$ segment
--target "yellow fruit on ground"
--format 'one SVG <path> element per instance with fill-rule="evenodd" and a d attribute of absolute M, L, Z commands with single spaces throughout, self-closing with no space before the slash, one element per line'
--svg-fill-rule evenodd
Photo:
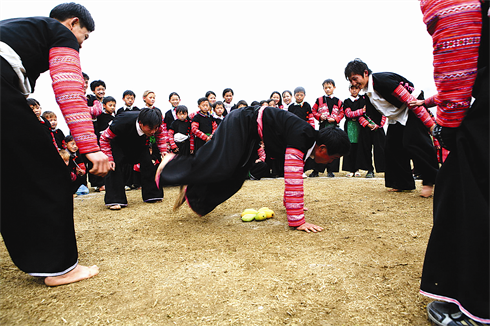
<path fill-rule="evenodd" d="M 266 210 L 271 210 L 267 207 L 263 207 L 259 209 L 258 212 Z"/>
<path fill-rule="evenodd" d="M 265 211 L 260 211 L 260 213 L 259 211 L 255 217 L 255 220 L 261 221 L 266 219 L 267 217 L 267 216 Z"/>
<path fill-rule="evenodd" d="M 241 217 L 242 221 L 245 222 L 249 222 L 254 220 L 257 214 L 253 214 L 253 213 L 251 214 L 246 214 Z"/>
<path fill-rule="evenodd" d="M 241 213 L 241 217 L 245 216 L 243 215 L 252 214 L 257 214 L 258 212 L 256 210 L 252 209 L 246 209 Z"/>
<path fill-rule="evenodd" d="M 273 211 L 269 209 L 270 210 L 265 210 L 266 216 L 268 218 L 273 218 L 275 213 L 273 212 L 275 211 Z"/>

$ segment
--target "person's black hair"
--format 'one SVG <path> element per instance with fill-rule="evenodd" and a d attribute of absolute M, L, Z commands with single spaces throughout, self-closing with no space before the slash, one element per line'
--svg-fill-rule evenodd
<path fill-rule="evenodd" d="M 277 105 L 275 104 L 275 100 L 271 98 L 266 102 L 270 105 L 271 102 L 273 102 L 273 105 Z"/>
<path fill-rule="evenodd" d="M 268 105 L 269 100 L 261 100 L 259 103 L 260 107 L 261 106 L 265 103 L 267 103 Z"/>
<path fill-rule="evenodd" d="M 123 92 L 123 94 L 122 98 L 124 99 L 124 97 L 128 95 L 131 96 L 136 97 L 135 93 L 131 90 L 127 90 Z"/>
<path fill-rule="evenodd" d="M 284 92 L 285 94 L 286 92 L 290 94 L 291 98 L 293 96 L 292 92 L 290 90 L 286 90 L 282 92 L 282 97 L 284 96 Z"/>
<path fill-rule="evenodd" d="M 176 113 L 188 113 L 188 108 L 184 105 L 178 105 L 175 110 L 176 110 Z"/>
<path fill-rule="evenodd" d="M 248 107 L 248 105 L 246 101 L 245 100 L 242 100 L 238 101 L 236 105 L 237 105 L 237 107 L 241 105 L 246 105 L 244 106 Z"/>
<path fill-rule="evenodd" d="M 216 96 L 215 92 L 211 91 L 207 91 L 205 95 L 206 99 L 207 98 L 211 95 L 214 95 L 216 98 Z"/>
<path fill-rule="evenodd" d="M 209 102 L 209 100 L 205 97 L 201 97 L 203 98 L 199 98 L 197 103 L 198 103 L 199 106 L 201 103 L 206 101 Z"/>
<path fill-rule="evenodd" d="M 350 148 L 350 142 L 347 133 L 343 130 L 338 127 L 331 127 L 327 128 L 323 128 L 318 132 L 317 141 L 317 145 L 321 145 L 323 144 L 326 146 L 328 154 L 331 156 L 337 154 L 341 156 L 348 155 Z"/>
<path fill-rule="evenodd" d="M 89 32 L 93 32 L 95 29 L 95 23 L 89 11 L 82 5 L 71 2 L 67 3 L 60 4 L 53 8 L 50 13 L 49 17 L 57 20 L 62 22 L 68 19 L 76 17 L 79 19 L 81 28 L 86 28 Z"/>
<path fill-rule="evenodd" d="M 252 101 L 251 104 L 251 106 L 256 106 L 261 104 L 257 101 Z"/>
<path fill-rule="evenodd" d="M 220 105 L 223 106 L 224 109 L 224 103 L 221 101 L 216 101 L 212 106 L 213 110 L 214 108 L 215 110 L 216 106 Z"/>
<path fill-rule="evenodd" d="M 89 80 L 90 79 L 88 74 L 87 74 L 83 72 L 82 71 L 82 75 L 84 79 L 85 80 Z"/>
<path fill-rule="evenodd" d="M 162 114 L 160 110 L 158 109 L 145 108 L 140 111 L 140 112 L 138 116 L 138 122 L 142 123 L 142 125 L 147 126 L 148 126 L 152 129 L 156 127 L 161 125 L 162 121 Z"/>
<path fill-rule="evenodd" d="M 107 104 L 109 102 L 113 102 L 117 103 L 116 102 L 115 98 L 111 96 L 106 96 L 108 97 L 104 97 L 103 100 L 103 104 Z"/>
<path fill-rule="evenodd" d="M 93 91 L 95 91 L 95 88 L 99 86 L 104 86 L 102 87 L 106 88 L 106 83 L 101 80 L 96 80 L 90 83 L 90 89 Z"/>
<path fill-rule="evenodd" d="M 344 71 L 344 73 L 345 77 L 348 81 L 352 74 L 363 76 L 365 71 L 368 71 L 368 76 L 372 74 L 372 71 L 368 68 L 367 64 L 362 61 L 361 59 L 357 58 L 348 63 Z"/>
<path fill-rule="evenodd" d="M 170 100 L 172 97 L 172 96 L 176 95 L 180 100 L 180 95 L 179 94 L 175 92 L 171 92 L 169 96 L 169 102 Z"/>
<path fill-rule="evenodd" d="M 223 95 L 222 93 L 223 97 L 224 97 L 226 93 L 231 92 L 233 96 L 234 94 L 234 93 L 232 89 L 230 88 L 225 88 L 223 91 Z"/>
<path fill-rule="evenodd" d="M 324 84 L 330 84 L 334 86 L 332 87 L 336 87 L 335 84 L 335 83 L 333 79 L 327 79 L 323 81 L 322 86 L 326 85 Z"/>
<path fill-rule="evenodd" d="M 68 144 L 69 142 L 74 140 L 73 136 L 71 135 L 67 135 L 64 140 L 65 144 Z"/>
<path fill-rule="evenodd" d="M 273 91 L 270 96 L 271 100 L 272 98 L 272 97 L 274 94 L 278 94 L 279 96 L 279 102 L 277 103 L 278 107 L 282 106 L 282 95 L 277 91 Z"/>
<path fill-rule="evenodd" d="M 31 106 L 36 105 L 40 106 L 40 104 L 36 99 L 32 98 L 27 98 L 26 100 L 28 105 Z"/>

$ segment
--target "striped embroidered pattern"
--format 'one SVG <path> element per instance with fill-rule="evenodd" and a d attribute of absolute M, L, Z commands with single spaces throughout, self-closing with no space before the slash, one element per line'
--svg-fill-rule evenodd
<path fill-rule="evenodd" d="M 284 204 L 286 209 L 289 226 L 296 227 L 305 223 L 304 212 L 304 197 L 303 180 L 302 176 L 304 164 L 303 158 L 304 154 L 300 150 L 293 148 L 287 148 L 285 156 L 284 171 L 285 188 L 284 195 Z"/>
<path fill-rule="evenodd" d="M 434 121 L 427 111 L 422 105 L 418 107 L 414 107 L 410 108 L 416 115 L 424 124 L 429 129 L 434 125 Z M 394 90 L 393 95 L 396 97 L 402 102 L 408 105 L 409 102 L 417 100 L 412 94 L 407 91 L 403 85 L 400 85 Z"/>
<path fill-rule="evenodd" d="M 439 125 L 446 127 L 459 127 L 471 102 L 471 92 L 476 76 L 478 54 L 481 32 L 481 9 L 479 0 L 469 0 L 464 4 L 456 0 L 426 0 L 421 2 L 421 7 L 427 28 L 433 39 L 434 69 L 434 78 L 438 93 L 434 100 L 437 105 L 437 113 L 436 120 Z"/>
<path fill-rule="evenodd" d="M 49 56 L 49 64 L 50 74 L 53 82 L 52 86 L 54 91 L 56 100 L 71 132 L 79 148 L 80 153 L 84 154 L 99 151 L 99 149 L 90 114 L 84 95 L 83 88 L 83 80 L 78 52 L 73 49 L 60 47 L 50 49 Z"/>

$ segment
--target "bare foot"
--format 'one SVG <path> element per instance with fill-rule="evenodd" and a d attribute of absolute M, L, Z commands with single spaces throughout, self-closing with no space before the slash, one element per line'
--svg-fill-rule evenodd
<path fill-rule="evenodd" d="M 185 198 L 186 190 L 187 186 L 183 185 L 181 187 L 180 185 L 180 190 L 177 199 L 174 204 L 173 211 L 175 211 L 185 202 Z"/>
<path fill-rule="evenodd" d="M 402 192 L 400 191 L 402 190 L 393 188 L 388 190 L 390 192 Z"/>
<path fill-rule="evenodd" d="M 96 265 L 88 267 L 84 266 L 78 264 L 74 269 L 67 273 L 59 276 L 46 277 L 44 281 L 47 286 L 57 286 L 64 285 L 76 282 L 93 277 L 99 273 L 99 269 Z"/>
<path fill-rule="evenodd" d="M 420 197 L 427 198 L 431 197 L 433 193 L 433 185 L 424 185 L 422 188 L 420 195 Z"/>
<path fill-rule="evenodd" d="M 308 208 L 306 207 L 303 208 L 304 211 L 308 211 Z"/>
<path fill-rule="evenodd" d="M 155 181 L 157 185 L 158 188 L 159 186 L 160 176 L 164 168 L 176 155 L 176 154 L 171 153 L 167 153 L 164 157 L 162 161 L 158 167 L 156 173 L 155 177 Z"/>

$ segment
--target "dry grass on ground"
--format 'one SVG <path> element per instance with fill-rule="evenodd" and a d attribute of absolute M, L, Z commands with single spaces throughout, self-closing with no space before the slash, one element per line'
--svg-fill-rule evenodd
<path fill-rule="evenodd" d="M 165 201 L 155 204 L 144 204 L 139 191 L 127 191 L 130 206 L 120 211 L 110 211 L 103 206 L 103 194 L 92 193 L 75 199 L 75 216 L 80 264 L 98 264 L 102 272 L 93 279 L 57 288 L 46 288 L 41 280 L 22 273 L 12 264 L 4 245 L 0 246 L 1 325 L 429 325 L 424 306 L 430 301 L 418 294 L 423 257 L 432 222 L 432 199 L 419 198 L 418 192 L 388 193 L 381 178 L 372 179 L 336 177 L 305 179 L 307 221 L 323 226 L 326 230 L 317 234 L 309 234 L 288 228 L 282 201 L 283 179 L 271 179 L 246 182 L 240 192 L 205 217 L 197 217 L 185 205 L 174 214 L 170 209 L 177 195 L 178 187 L 165 188 Z M 242 223 L 239 213 L 246 208 L 259 208 L 266 205 L 276 211 L 276 217 L 262 222 Z"/>

